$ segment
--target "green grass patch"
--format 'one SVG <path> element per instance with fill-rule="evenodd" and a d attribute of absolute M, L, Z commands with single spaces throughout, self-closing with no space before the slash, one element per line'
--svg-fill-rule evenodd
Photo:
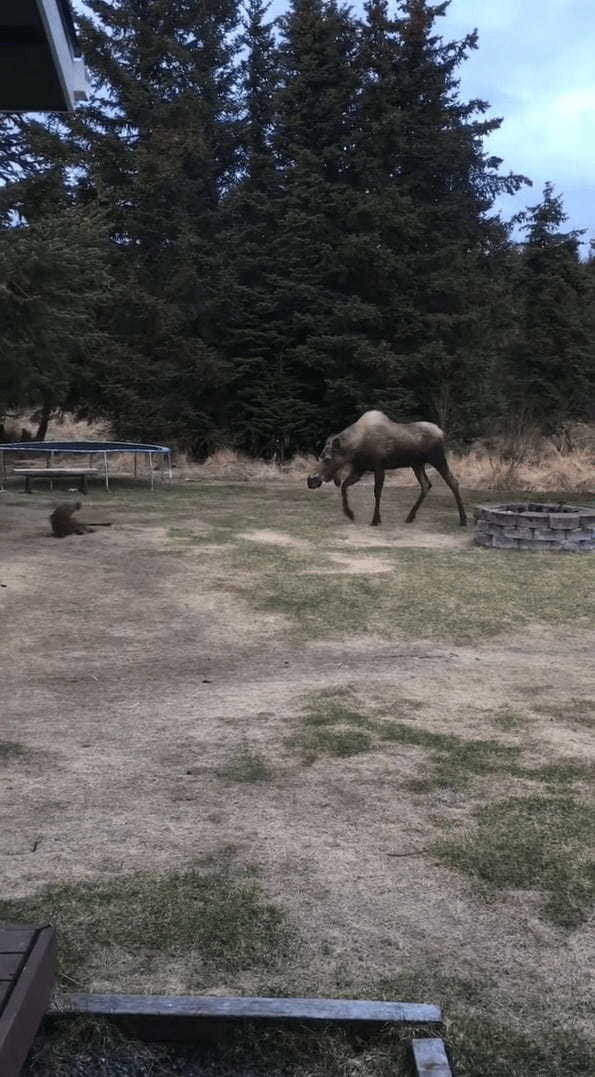
<path fill-rule="evenodd" d="M 550 786 L 568 786 L 576 782 L 592 780 L 595 774 L 594 765 L 576 760 L 557 760 L 536 768 L 521 763 L 521 746 L 508 745 L 494 739 L 463 738 L 456 735 L 427 729 L 410 720 L 401 720 L 366 714 L 352 698 L 348 689 L 329 689 L 312 695 L 305 705 L 299 732 L 286 739 L 287 746 L 301 750 L 305 764 L 309 765 L 322 755 L 347 756 L 382 748 L 383 744 L 408 745 L 425 749 L 430 753 L 419 776 L 405 783 L 412 792 L 422 794 L 438 789 L 465 790 L 473 779 L 500 776 L 537 781 Z M 509 731 L 510 711 L 505 711 L 506 726 Z M 517 717 L 513 712 L 513 720 L 516 725 Z"/>
<path fill-rule="evenodd" d="M 401 549 L 388 553 L 395 561 L 395 570 L 380 577 L 333 574 L 310 575 L 293 571 L 264 574 L 256 581 L 243 581 L 242 593 L 258 607 L 282 613 L 293 619 L 297 636 L 310 639 L 374 632 L 387 638 L 416 637 L 466 642 L 508 631 L 516 632 L 529 623 L 575 624 L 579 607 L 583 624 L 595 624 L 595 588 L 585 591 L 583 559 L 551 554 L 528 556 L 473 549 L 453 552 Z"/>
<path fill-rule="evenodd" d="M 368 751 L 372 746 L 373 742 L 371 733 L 375 727 L 373 721 L 352 702 L 344 689 L 330 689 L 315 693 L 307 701 L 302 719 L 302 728 L 298 733 L 286 739 L 286 746 L 299 749 L 306 764 L 310 765 L 323 754 L 339 757 L 348 757 Z"/>
<path fill-rule="evenodd" d="M 372 746 L 372 739 L 369 733 L 363 730 L 348 728 L 341 728 L 317 727 L 305 728 L 301 733 L 286 739 L 286 743 L 288 747 L 300 749 L 305 765 L 312 765 L 320 756 L 325 754 L 338 757 L 349 757 L 368 751 Z"/>
<path fill-rule="evenodd" d="M 509 707 L 503 707 L 492 714 L 492 722 L 505 732 L 515 732 L 521 730 L 527 723 L 527 718 L 519 712 Z"/>
<path fill-rule="evenodd" d="M 33 750 L 27 746 L 16 742 L 4 741 L 0 741 L 0 764 L 5 763 L 9 763 L 13 761 L 23 761 L 30 758 L 35 754 Z"/>
<path fill-rule="evenodd" d="M 518 766 L 519 748 L 503 745 L 495 740 L 464 739 L 452 734 L 434 732 L 405 722 L 386 720 L 378 725 L 379 736 L 386 741 L 417 746 L 429 749 L 434 753 L 429 762 L 431 769 L 429 773 L 408 782 L 408 788 L 417 793 L 425 793 L 437 788 L 464 789 L 473 777 L 497 774 L 513 775 L 520 772 Z"/>
<path fill-rule="evenodd" d="M 317 693 L 306 706 L 303 721 L 306 726 L 326 726 L 338 724 L 363 728 L 373 728 L 373 723 L 362 711 L 343 697 L 334 698 L 334 689 L 333 694 L 327 693 Z"/>
<path fill-rule="evenodd" d="M 113 990 L 131 990 L 130 984 L 149 984 L 148 990 L 159 991 L 160 977 L 174 961 L 179 963 L 186 990 L 202 990 L 223 979 L 249 970 L 266 973 L 288 961 L 298 945 L 297 936 L 281 910 L 266 900 L 257 882 L 245 873 L 237 877 L 226 866 L 159 875 L 145 873 L 90 882 L 49 886 L 27 898 L 0 901 L 0 921 L 53 924 L 59 936 L 59 980 L 62 987 L 86 989 L 96 975 L 113 980 Z"/>
<path fill-rule="evenodd" d="M 524 776 L 541 781 L 549 785 L 568 785 L 578 782 L 592 782 L 595 777 L 595 766 L 591 763 L 583 763 L 577 760 L 561 760 L 549 763 L 537 768 L 527 768 L 524 772 Z"/>
<path fill-rule="evenodd" d="M 36 1047 L 25 1073 L 26 1077 L 106 1077 L 113 1074 L 140 1077 L 249 1077 L 395 1077 L 410 1077 L 411 1071 L 407 1056 L 407 1041 L 416 1034 L 427 1035 L 427 1030 L 408 1027 L 376 1030 L 364 1039 L 337 1028 L 322 1026 L 314 1031 L 244 1022 L 241 1029 L 230 1028 L 220 1042 L 194 1044 L 190 1046 L 140 1043 L 129 1039 L 107 1022 L 87 1019 L 55 1021 L 54 1033 Z"/>
<path fill-rule="evenodd" d="M 442 1007 L 446 1028 L 442 1031 L 457 1077 L 587 1077 L 595 1071 L 595 1048 L 588 1038 L 577 1033 L 559 1013 L 553 1000 L 527 996 L 512 1003 L 508 982 L 497 984 L 485 976 L 452 972 L 434 962 L 426 962 L 418 968 L 404 970 L 394 977 L 381 980 L 374 986 L 373 997 L 385 999 L 403 999 L 439 1003 Z M 589 1013 L 580 1014 L 577 1007 L 574 1018 L 589 1020 Z"/>
<path fill-rule="evenodd" d="M 446 864 L 470 875 L 492 889 L 541 890 L 544 894 L 543 912 L 555 923 L 566 928 L 576 928 L 589 916 L 595 896 L 595 865 L 590 857 L 595 837 L 595 804 L 583 801 L 576 797 L 536 794 L 495 801 L 480 808 L 475 814 L 476 826 L 457 837 L 437 842 L 434 847 L 435 854 Z"/>
<path fill-rule="evenodd" d="M 224 766 L 219 771 L 219 776 L 228 781 L 243 783 L 257 783 L 270 780 L 272 776 L 270 768 L 262 756 L 257 752 L 246 746 L 238 749 L 232 754 Z"/>

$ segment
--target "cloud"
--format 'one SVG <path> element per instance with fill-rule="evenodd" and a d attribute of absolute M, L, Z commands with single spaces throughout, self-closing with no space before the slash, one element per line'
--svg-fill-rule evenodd
<path fill-rule="evenodd" d="M 545 180 L 551 180 L 563 195 L 570 228 L 595 227 L 595 155 L 593 151 L 593 132 L 595 124 L 595 69 L 592 44 L 595 33 L 595 5 L 589 0 L 453 0 L 446 17 L 439 22 L 440 31 L 446 39 L 461 37 L 476 26 L 479 32 L 479 47 L 460 71 L 462 96 L 486 98 L 491 104 L 491 114 L 504 117 L 502 127 L 489 138 L 488 149 L 504 159 L 504 168 L 529 175 L 537 190 L 521 192 L 516 198 L 502 201 L 505 215 L 527 203 L 536 204 Z"/>

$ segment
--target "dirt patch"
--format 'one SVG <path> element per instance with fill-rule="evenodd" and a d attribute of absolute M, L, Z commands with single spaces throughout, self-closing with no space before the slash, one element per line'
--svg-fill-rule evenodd
<path fill-rule="evenodd" d="M 352 532 L 345 533 L 337 538 L 337 543 L 346 546 L 378 548 L 379 547 L 412 547 L 416 548 L 450 550 L 471 548 L 471 532 L 462 528 L 458 531 L 448 533 L 407 525 L 400 529 L 367 530 L 361 527 L 354 527 Z"/>
<path fill-rule="evenodd" d="M 349 557 L 331 553 L 329 557 L 330 562 L 337 567 L 329 566 L 306 570 L 304 574 L 330 574 L 363 575 L 391 572 L 395 570 L 394 563 L 382 558 L 373 556 L 359 557 Z"/>
<path fill-rule="evenodd" d="M 269 529 L 260 530 L 240 533 L 238 537 L 242 539 L 275 546 L 292 548 L 305 549 L 311 544 L 306 541 L 282 532 Z"/>

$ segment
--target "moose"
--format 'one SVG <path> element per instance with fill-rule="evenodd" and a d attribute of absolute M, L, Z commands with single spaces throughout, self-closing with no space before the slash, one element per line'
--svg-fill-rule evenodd
<path fill-rule="evenodd" d="M 419 508 L 432 486 L 424 468 L 429 463 L 435 468 L 452 491 L 458 508 L 461 526 L 466 526 L 467 518 L 457 481 L 449 469 L 444 448 L 445 435 L 441 429 L 431 422 L 395 423 L 381 411 L 373 410 L 366 412 L 354 423 L 338 434 L 328 437 L 319 460 L 319 467 L 307 479 L 308 488 L 315 489 L 332 479 L 337 487 L 341 488 L 343 512 L 351 521 L 355 518 L 348 501 L 347 490 L 361 479 L 365 473 L 373 472 L 375 477 L 374 489 L 375 507 L 371 526 L 381 525 L 380 504 L 386 471 L 411 467 L 420 485 L 420 495 L 406 518 L 407 523 L 413 522 Z"/>

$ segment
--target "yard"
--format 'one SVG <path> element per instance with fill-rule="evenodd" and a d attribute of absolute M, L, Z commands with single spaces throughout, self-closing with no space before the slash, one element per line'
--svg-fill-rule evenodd
<path fill-rule="evenodd" d="M 545 1077 L 593 1073 L 595 1060 L 589 1034 L 589 980 L 594 957 L 592 932 L 595 726 L 595 557 L 476 550 L 438 477 L 414 525 L 402 523 L 416 491 L 386 484 L 382 527 L 371 529 L 372 489 L 363 483 L 350 492 L 357 523 L 344 520 L 334 487 L 311 493 L 301 484 L 190 483 L 154 493 L 121 480 L 112 496 L 93 490 L 80 517 L 114 520 L 114 527 L 59 541 L 49 535 L 50 495 L 0 494 L 0 571 L 2 722 L 0 733 L 0 845 L 3 885 L 0 919 L 51 922 L 60 931 L 60 987 L 67 991 L 346 996 L 441 1003 L 446 1017 L 445 1035 L 460 1077 Z M 362 1047 L 326 1033 L 319 1041 L 269 1038 L 228 1045 L 223 1057 L 197 1064 L 188 1054 L 130 1048 L 95 1027 L 39 1048 L 29 1073 L 222 1073 L 382 1077 L 404 1072 L 399 1038 L 387 1035 Z M 130 1068 L 92 1068 L 90 1041 Z M 467 505 L 499 498 L 465 492 Z"/>

